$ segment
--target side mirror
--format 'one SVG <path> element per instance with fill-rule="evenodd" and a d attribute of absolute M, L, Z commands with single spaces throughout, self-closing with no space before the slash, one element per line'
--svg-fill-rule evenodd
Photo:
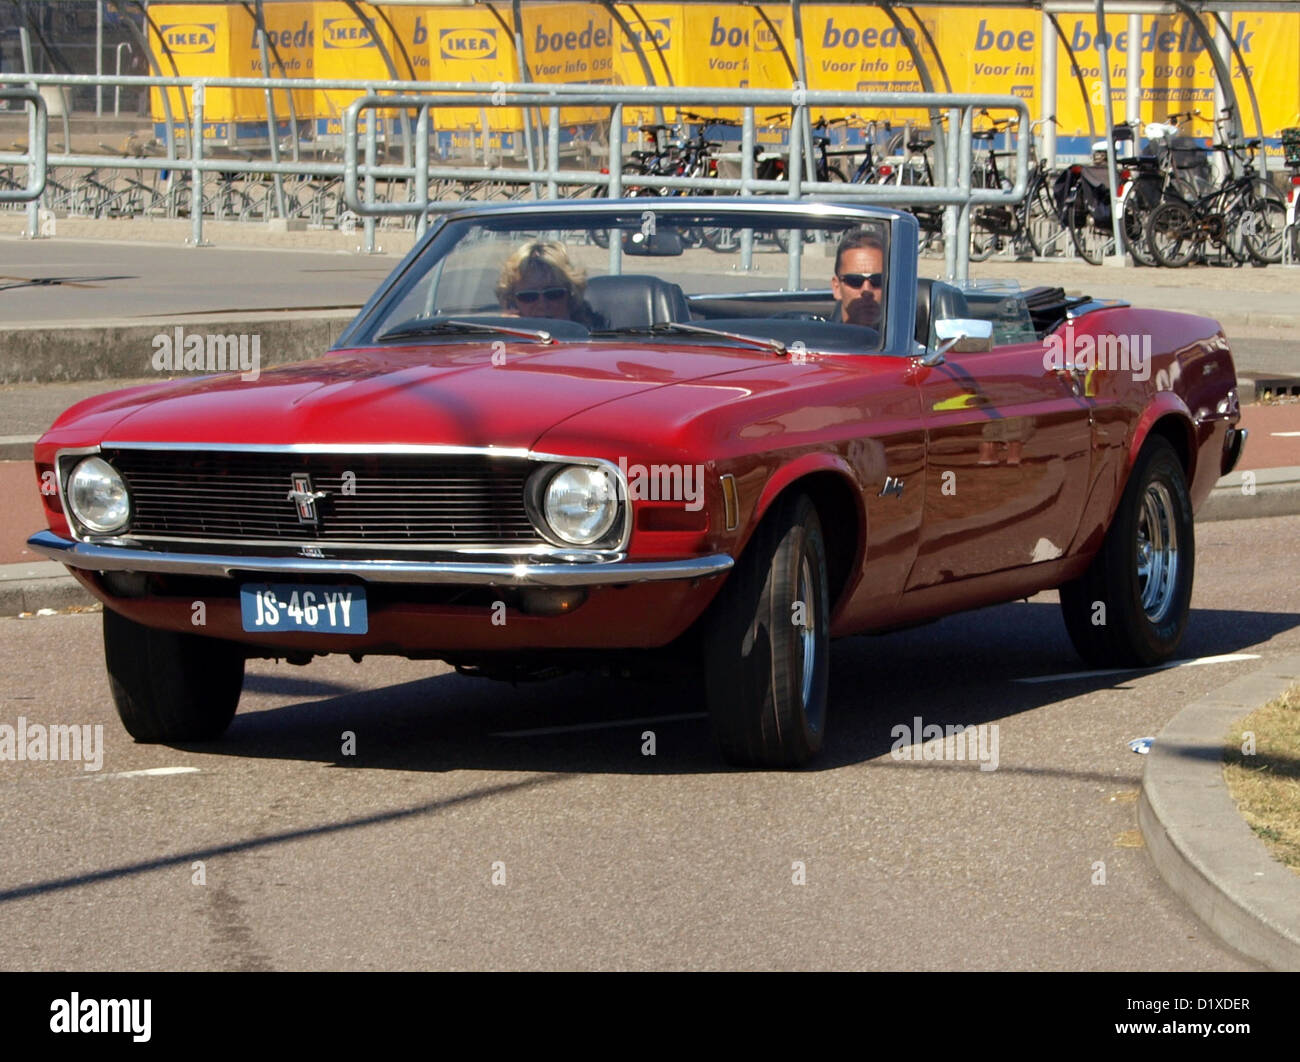
<path fill-rule="evenodd" d="M 987 320 L 964 318 L 950 318 L 934 321 L 934 335 L 938 345 L 932 353 L 941 357 L 950 350 L 957 353 L 986 352 L 993 348 L 993 322 Z"/>

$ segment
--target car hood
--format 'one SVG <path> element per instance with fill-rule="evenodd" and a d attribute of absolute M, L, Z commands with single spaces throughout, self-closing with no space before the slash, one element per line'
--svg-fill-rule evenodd
<path fill-rule="evenodd" d="M 385 347 L 334 352 L 320 359 L 265 370 L 253 381 L 234 373 L 165 383 L 87 400 L 65 413 L 51 429 L 62 445 L 81 444 L 90 433 L 100 441 L 262 445 L 327 444 L 340 446 L 400 442 L 423 445 L 528 448 L 552 426 L 592 407 L 646 391 L 773 362 L 773 354 L 755 350 L 655 343 L 654 347 L 611 343 L 577 343 L 540 347 L 535 344 L 475 342 L 425 347 Z"/>

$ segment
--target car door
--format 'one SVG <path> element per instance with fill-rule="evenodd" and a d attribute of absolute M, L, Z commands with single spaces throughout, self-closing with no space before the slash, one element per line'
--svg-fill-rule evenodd
<path fill-rule="evenodd" d="M 918 368 L 922 418 L 927 434 L 924 517 L 916 561 L 908 581 L 909 591 L 1059 558 L 1070 544 L 1082 512 L 1090 477 L 1093 407 L 1080 374 L 1045 367 L 1042 342 L 1033 341 L 983 351 L 947 354 L 942 365 Z"/>

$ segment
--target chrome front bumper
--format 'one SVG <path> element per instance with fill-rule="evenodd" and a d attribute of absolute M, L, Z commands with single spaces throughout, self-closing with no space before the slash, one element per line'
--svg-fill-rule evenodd
<path fill-rule="evenodd" d="M 646 582 L 705 578 L 725 573 L 735 564 L 732 557 L 722 554 L 665 562 L 630 562 L 617 555 L 592 555 L 590 559 L 559 558 L 551 559 L 529 558 L 518 562 L 488 563 L 445 561 L 363 560 L 177 553 L 83 543 L 42 530 L 27 540 L 30 549 L 69 567 L 92 571 L 122 571 L 226 577 L 239 573 L 258 573 L 274 576 L 354 576 L 368 582 L 492 586 L 586 587 L 623 585 Z"/>

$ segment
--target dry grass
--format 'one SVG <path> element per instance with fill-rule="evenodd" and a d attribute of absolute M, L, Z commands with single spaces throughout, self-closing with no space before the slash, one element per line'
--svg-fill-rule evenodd
<path fill-rule="evenodd" d="M 1230 734 L 1225 752 L 1225 778 L 1230 792 L 1245 820 L 1268 847 L 1272 855 L 1300 875 L 1300 685 L 1292 687 L 1284 696 L 1253 712 L 1239 723 Z M 1254 755 L 1246 754 L 1248 737 L 1254 735 Z"/>

